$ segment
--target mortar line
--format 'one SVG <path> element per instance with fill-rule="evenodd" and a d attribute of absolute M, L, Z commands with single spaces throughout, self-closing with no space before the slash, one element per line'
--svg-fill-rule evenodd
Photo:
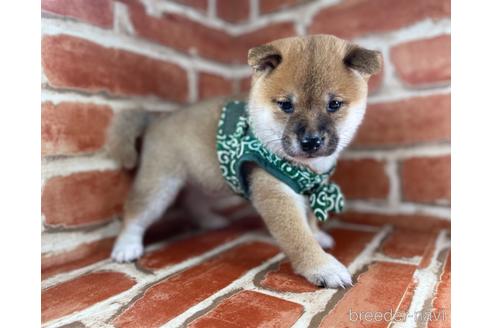
<path fill-rule="evenodd" d="M 447 232 L 445 230 L 441 230 L 435 242 L 435 247 L 430 264 L 425 268 L 417 268 L 412 279 L 416 279 L 417 283 L 411 303 L 407 313 L 413 315 L 424 310 L 426 303 L 432 296 L 439 283 L 439 278 L 438 276 L 444 269 L 446 258 L 444 258 L 443 262 L 440 262 L 438 256 L 451 246 L 446 236 Z M 418 323 L 414 320 L 410 319 L 403 322 L 392 322 L 391 328 L 416 328 Z"/>
<path fill-rule="evenodd" d="M 180 104 L 171 102 L 152 96 L 136 96 L 114 97 L 109 96 L 103 93 L 87 93 L 76 90 L 60 89 L 56 89 L 46 85 L 42 89 L 41 98 L 41 102 L 51 102 L 56 105 L 62 102 L 73 102 L 92 103 L 110 106 L 112 110 L 116 112 L 130 110 L 136 110 L 141 109 L 154 112 L 169 112 L 175 110 L 179 107 L 186 106 L 185 104 Z"/>
<path fill-rule="evenodd" d="M 450 221 L 451 211 L 449 207 L 417 203 L 405 202 L 401 202 L 392 206 L 386 203 L 379 203 L 361 200 L 351 200 L 347 202 L 347 208 L 349 211 L 378 214 L 387 215 L 423 215 L 432 216 L 444 221 Z"/>

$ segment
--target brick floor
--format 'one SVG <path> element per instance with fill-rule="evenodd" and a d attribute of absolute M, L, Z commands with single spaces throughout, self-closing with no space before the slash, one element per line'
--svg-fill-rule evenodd
<path fill-rule="evenodd" d="M 420 225 L 417 230 L 390 224 L 365 225 L 332 220 L 326 228 L 337 242 L 331 253 L 347 266 L 354 276 L 354 286 L 345 290 L 324 289 L 313 286 L 303 278 L 294 274 L 290 265 L 273 240 L 260 225 L 234 223 L 229 227 L 217 231 L 186 233 L 167 241 L 148 245 L 146 254 L 137 263 L 117 264 L 109 261 L 107 252 L 80 252 L 76 265 L 69 265 L 42 277 L 42 321 L 44 327 L 262 327 L 400 327 L 406 322 L 411 327 L 450 327 L 450 282 L 451 268 L 449 233 L 446 229 L 427 231 Z M 417 325 L 413 316 L 417 313 L 421 316 Z"/>

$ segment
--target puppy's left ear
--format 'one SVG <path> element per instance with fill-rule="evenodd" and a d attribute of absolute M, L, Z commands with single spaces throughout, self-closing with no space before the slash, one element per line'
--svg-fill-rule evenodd
<path fill-rule="evenodd" d="M 364 75 L 369 76 L 376 74 L 380 71 L 382 67 L 383 59 L 381 52 L 367 49 L 355 45 L 350 47 L 349 48 L 344 59 L 344 63 L 349 67 L 354 69 L 358 71 Z"/>
<path fill-rule="evenodd" d="M 257 72 L 269 72 L 275 69 L 282 61 L 282 57 L 279 50 L 272 46 L 267 44 L 253 48 L 248 51 L 248 64 Z"/>

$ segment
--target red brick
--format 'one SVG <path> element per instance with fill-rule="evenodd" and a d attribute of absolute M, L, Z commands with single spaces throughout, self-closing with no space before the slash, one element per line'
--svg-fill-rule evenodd
<path fill-rule="evenodd" d="M 258 242 L 252 242 L 229 250 L 216 257 L 175 275 L 154 285 L 146 290 L 139 298 L 124 311 L 114 319 L 113 324 L 117 327 L 158 327 L 225 287 L 251 269 L 261 264 L 279 252 L 277 248 L 269 244 Z"/>
<path fill-rule="evenodd" d="M 97 272 L 87 274 L 69 281 L 51 287 L 42 291 L 42 323 L 68 315 L 74 312 L 83 310 L 96 303 L 104 300 L 130 289 L 136 283 L 133 279 L 122 273 L 116 272 Z"/>
<path fill-rule="evenodd" d="M 218 17 L 226 21 L 235 23 L 244 21 L 248 19 L 250 14 L 250 0 L 237 0 L 233 1 L 227 0 L 216 0 L 216 13 Z"/>
<path fill-rule="evenodd" d="M 154 17 L 147 15 L 142 5 L 134 1 L 125 1 L 130 9 L 130 14 L 132 22 L 136 31 L 139 36 L 164 45 L 180 51 L 198 55 L 205 58 L 228 63 L 245 63 L 247 58 L 247 53 L 250 48 L 266 43 L 279 38 L 296 35 L 294 26 L 291 22 L 273 24 L 266 27 L 235 37 L 231 36 L 222 30 L 208 27 L 179 15 L 170 13 L 162 15 L 161 17 Z"/>
<path fill-rule="evenodd" d="M 331 253 L 345 265 L 349 265 L 364 249 L 374 236 L 374 233 L 368 232 L 358 231 L 343 229 L 331 229 L 330 234 L 335 239 L 336 243 Z M 304 278 L 294 273 L 292 268 L 289 262 L 283 261 L 275 271 L 268 272 L 260 283 L 262 287 L 281 292 L 293 292 L 297 293 L 308 292 L 312 292 L 318 290 L 319 288 L 311 284 Z"/>
<path fill-rule="evenodd" d="M 321 322 L 320 327 L 342 327 L 346 328 L 367 326 L 373 328 L 389 326 L 386 320 L 377 321 L 373 318 L 371 321 L 357 318 L 354 313 L 367 312 L 381 312 L 396 311 L 407 289 L 412 282 L 412 277 L 415 270 L 414 266 L 403 264 L 379 262 L 369 266 L 368 270 L 360 275 L 357 282 L 354 287 L 350 288 L 342 298 Z"/>
<path fill-rule="evenodd" d="M 264 278 L 260 283 L 261 287 L 272 290 L 282 292 L 302 293 L 307 292 L 313 292 L 319 289 L 321 289 L 312 284 L 303 277 L 294 273 L 293 269 L 289 261 L 284 261 L 279 263 L 278 267 L 274 270 L 267 272 Z"/>
<path fill-rule="evenodd" d="M 329 234 L 335 239 L 336 244 L 330 252 L 332 254 L 342 263 L 346 265 L 350 265 L 355 258 L 364 250 L 367 245 L 373 238 L 375 234 L 374 232 L 352 230 L 348 229 L 336 228 L 329 230 Z"/>
<path fill-rule="evenodd" d="M 429 244 L 435 242 L 436 234 L 432 232 L 419 231 L 400 228 L 397 228 L 384 242 L 381 247 L 382 252 L 386 255 L 395 258 L 409 258 L 417 256 L 423 256 Z"/>
<path fill-rule="evenodd" d="M 50 102 L 46 102 L 42 104 L 41 123 L 42 155 L 65 155 L 85 153 L 99 150 L 104 146 L 106 139 L 106 131 L 111 121 L 113 113 L 109 106 L 71 102 L 63 102 L 57 105 Z"/>
<path fill-rule="evenodd" d="M 160 17 L 155 17 L 147 15 L 142 5 L 136 2 L 130 1 L 128 3 L 130 11 L 130 16 L 137 35 L 139 36 L 172 48 L 182 52 L 193 54 L 210 59 L 230 63 L 236 61 L 236 57 L 233 44 L 233 37 L 221 30 L 208 27 L 180 15 L 169 13 L 165 14 Z"/>
<path fill-rule="evenodd" d="M 391 59 L 395 67 L 397 75 L 409 86 L 417 86 L 438 83 L 449 82 L 451 77 L 451 42 L 449 34 L 428 39 L 413 41 L 401 44 L 391 49 Z"/>
<path fill-rule="evenodd" d="M 42 192 L 42 212 L 45 216 L 45 224 L 50 226 L 75 227 L 104 222 L 121 213 L 123 205 L 131 182 L 131 178 L 127 173 L 120 171 L 91 171 L 60 177 L 55 177 L 47 181 Z"/>
<path fill-rule="evenodd" d="M 401 168 L 401 174 L 403 198 L 409 201 L 429 203 L 442 202 L 449 203 L 451 198 L 451 159 L 449 155 L 447 156 L 413 158 L 403 161 Z"/>
<path fill-rule="evenodd" d="M 444 269 L 440 277 L 440 280 L 432 303 L 433 307 L 432 312 L 433 320 L 429 321 L 428 328 L 447 328 L 451 327 L 451 253 L 448 253 Z"/>
<path fill-rule="evenodd" d="M 308 2 L 308 0 L 260 0 L 259 7 L 260 12 L 261 14 L 265 14 L 283 10 L 284 9 L 289 8 L 297 4 L 304 3 Z"/>
<path fill-rule="evenodd" d="M 218 75 L 207 73 L 199 73 L 199 98 L 204 99 L 218 96 L 229 95 L 233 93 L 233 86 L 231 81 Z"/>
<path fill-rule="evenodd" d="M 165 246 L 160 249 L 147 253 L 138 261 L 138 266 L 146 270 L 158 270 L 181 262 L 204 253 L 220 245 L 237 238 L 241 233 L 241 229 L 235 228 L 229 228 L 221 230 L 203 233 L 192 237 L 180 240 Z"/>
<path fill-rule="evenodd" d="M 193 8 L 203 12 L 206 12 L 208 8 L 208 0 L 171 0 L 174 2 L 182 4 L 188 6 L 193 7 Z"/>
<path fill-rule="evenodd" d="M 186 101 L 188 92 L 187 77 L 185 70 L 173 64 L 122 50 L 107 48 L 87 40 L 65 35 L 43 37 L 42 45 L 42 62 L 45 74 L 51 86 L 61 88 L 78 89 L 93 92 L 106 92 L 116 95 L 136 95 L 147 96 L 154 95 L 172 101 Z"/>
<path fill-rule="evenodd" d="M 429 266 L 432 262 L 436 246 L 436 240 L 438 236 L 439 232 L 440 231 L 432 231 L 433 234 L 434 232 L 434 236 L 433 241 L 428 243 L 423 253 L 422 258 L 419 264 L 419 269 L 423 269 L 429 267 Z M 450 228 L 447 229 L 450 230 Z"/>
<path fill-rule="evenodd" d="M 345 196 L 352 199 L 362 199 L 366 198 L 375 199 L 386 199 L 389 192 L 389 180 L 385 172 L 385 163 L 383 162 L 371 159 L 360 159 L 358 160 L 340 160 L 337 165 L 333 180 L 339 184 Z"/>
<path fill-rule="evenodd" d="M 108 258 L 110 254 L 115 238 L 107 238 L 101 240 L 81 245 L 73 250 L 54 255 L 43 255 L 41 259 L 41 271 L 42 279 L 48 278 L 57 274 L 67 272 L 84 267 Z"/>
<path fill-rule="evenodd" d="M 275 297 L 252 291 L 243 291 L 226 299 L 211 311 L 191 322 L 187 327 L 194 328 L 204 328 L 213 327 L 217 328 L 236 327 L 248 328 L 265 327 L 291 327 L 303 313 L 303 309 L 302 305 L 284 300 Z"/>
<path fill-rule="evenodd" d="M 448 220 L 436 217 L 417 214 L 410 215 L 398 214 L 390 215 L 373 213 L 351 212 L 346 212 L 336 217 L 344 221 L 351 223 L 373 225 L 378 226 L 388 224 L 407 229 L 410 229 L 422 231 L 434 231 L 442 229 L 450 229 L 450 220 Z"/>
<path fill-rule="evenodd" d="M 247 78 L 240 79 L 239 83 L 240 87 L 240 92 L 249 92 L 249 91 L 251 87 L 251 77 L 247 77 Z"/>
<path fill-rule="evenodd" d="M 379 73 L 370 77 L 368 84 L 368 91 L 369 95 L 371 95 L 377 93 L 382 86 L 383 85 L 384 75 L 384 67 Z"/>
<path fill-rule="evenodd" d="M 353 144 L 358 147 L 391 146 L 401 146 L 410 145 L 428 142 L 435 142 L 450 141 L 450 95 L 434 95 L 425 97 L 418 97 L 391 102 L 375 104 L 370 104 L 367 109 L 366 116 Z"/>
<path fill-rule="evenodd" d="M 113 4 L 112 0 L 42 0 L 41 5 L 43 12 L 47 12 L 72 18 L 105 28 L 111 28 L 113 25 Z"/>
<path fill-rule="evenodd" d="M 314 16 L 313 21 L 308 30 L 310 34 L 315 34 L 324 33 L 333 34 L 343 38 L 350 38 L 371 33 L 376 33 L 389 31 L 403 27 L 417 22 L 427 18 L 438 19 L 449 17 L 451 9 L 449 0 L 416 0 L 412 1 L 402 0 L 356 0 L 352 1 L 346 1 L 334 6 L 330 6 L 325 9 L 321 10 Z"/>
<path fill-rule="evenodd" d="M 236 57 L 243 63 L 247 63 L 247 56 L 248 50 L 252 48 L 272 41 L 278 39 L 297 35 L 296 34 L 295 29 L 293 23 L 289 22 L 283 22 L 281 23 L 271 24 L 265 27 L 239 36 L 235 39 L 234 43 L 234 47 L 236 51 Z"/>

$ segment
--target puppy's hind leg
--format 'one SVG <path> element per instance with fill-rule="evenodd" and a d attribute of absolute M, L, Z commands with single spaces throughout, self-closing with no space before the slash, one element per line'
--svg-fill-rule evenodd
<path fill-rule="evenodd" d="M 191 186 L 191 187 L 187 189 L 184 198 L 184 204 L 188 213 L 192 216 L 193 222 L 203 229 L 218 229 L 226 226 L 230 223 L 227 219 L 218 214 L 213 211 L 212 206 L 212 199 L 199 189 L 196 187 Z"/>
<path fill-rule="evenodd" d="M 137 176 L 135 183 L 125 204 L 124 215 L 124 225 L 113 248 L 111 257 L 118 262 L 125 262 L 132 261 L 140 257 L 143 253 L 143 237 L 146 229 L 159 218 L 164 211 L 168 208 L 175 199 L 184 182 L 182 177 L 175 175 L 169 175 L 157 177 L 156 175 L 150 175 L 146 172 L 141 171 Z"/>

